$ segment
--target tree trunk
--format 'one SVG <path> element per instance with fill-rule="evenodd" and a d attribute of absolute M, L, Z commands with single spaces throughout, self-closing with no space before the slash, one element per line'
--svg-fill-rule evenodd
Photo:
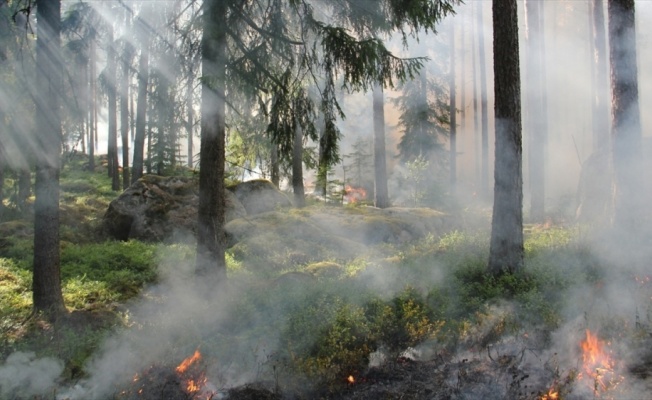
<path fill-rule="evenodd" d="M 37 4 L 38 36 L 36 46 L 36 59 L 40 72 L 37 76 L 37 85 L 41 90 L 41 96 L 36 97 L 36 122 L 38 150 L 36 160 L 36 169 L 34 219 L 33 298 L 34 310 L 45 314 L 52 319 L 66 310 L 64 304 L 61 288 L 60 268 L 59 225 L 59 190 L 60 156 L 62 140 L 60 101 L 63 86 L 60 41 L 61 17 L 61 1 L 39 1 Z"/>
<path fill-rule="evenodd" d="M 493 0 L 494 56 L 494 84 L 496 132 L 495 144 L 494 199 L 488 271 L 493 274 L 512 273 L 522 270 L 524 259 L 522 205 L 522 155 L 521 132 L 521 108 L 518 35 L 517 0 Z"/>
<path fill-rule="evenodd" d="M 192 64 L 188 66 L 189 72 L 186 93 L 187 125 L 186 123 L 187 139 L 187 158 L 188 156 L 187 164 L 189 168 L 193 168 L 194 164 L 194 151 L 193 147 L 194 143 L 193 131 L 194 123 L 193 98 L 194 77 L 195 78 Z"/>
<path fill-rule="evenodd" d="M 608 20 L 611 75 L 613 158 L 615 184 L 614 203 L 614 227 L 623 232 L 636 233 L 643 226 L 640 222 L 646 197 L 640 190 L 642 181 L 641 158 L 641 131 L 638 92 L 638 76 L 637 65 L 634 0 L 608 0 Z"/>
<path fill-rule="evenodd" d="M 96 143 L 96 133 L 97 125 L 96 121 L 97 115 L 97 96 L 96 89 L 97 85 L 96 74 L 96 49 L 94 41 L 91 41 L 89 59 L 89 73 L 90 97 L 89 124 L 89 170 L 93 172 L 95 171 L 95 152 L 97 144 Z"/>
<path fill-rule="evenodd" d="M 119 169 L 117 149 L 117 91 L 116 85 L 117 81 L 116 72 L 116 61 L 117 57 L 115 49 L 115 44 L 113 40 L 113 32 L 110 30 L 108 39 L 107 62 L 106 70 L 107 74 L 108 120 L 108 174 L 112 179 L 112 190 L 116 191 L 120 190 Z"/>
<path fill-rule="evenodd" d="M 478 11 L 477 18 L 478 36 L 480 83 L 481 126 L 481 140 L 482 146 L 481 150 L 482 154 L 481 163 L 481 192 L 483 198 L 487 198 L 489 189 L 488 171 L 489 167 L 488 138 L 488 102 L 487 87 L 486 66 L 485 45 L 483 21 L 483 2 L 478 2 Z"/>
<path fill-rule="evenodd" d="M 390 206 L 387 181 L 386 160 L 385 137 L 384 99 L 383 89 L 380 84 L 376 84 L 373 89 L 373 105 L 374 139 L 374 173 L 374 205 L 379 208 L 386 208 Z"/>
<path fill-rule="evenodd" d="M 317 177 L 315 192 L 316 194 L 325 198 L 327 193 L 328 177 L 328 171 L 329 167 L 326 161 L 326 150 L 325 135 L 326 133 L 324 129 L 320 137 L 319 146 L 319 153 Z"/>
<path fill-rule="evenodd" d="M 204 5 L 202 49 L 202 66 L 203 76 L 211 78 L 213 85 L 208 85 L 207 79 L 202 79 L 201 129 L 198 220 L 196 272 L 200 281 L 210 284 L 218 284 L 226 280 L 226 262 L 225 258 L 226 238 L 224 229 L 225 205 L 225 188 L 224 183 L 225 161 L 225 100 L 227 49 L 226 43 L 227 39 L 225 30 L 227 6 L 222 0 L 208 0 Z"/>
<path fill-rule="evenodd" d="M 457 136 L 456 106 L 455 67 L 455 24 L 451 20 L 450 41 L 450 60 L 449 83 L 449 99 L 450 127 L 449 150 L 450 193 L 455 194 L 456 181 L 457 173 L 456 174 Z"/>
<path fill-rule="evenodd" d="M 303 180 L 303 132 L 298 122 L 298 118 L 295 118 L 295 131 L 293 143 L 292 166 L 292 184 L 295 202 L 295 206 L 299 208 L 305 207 L 305 190 Z"/>
<path fill-rule="evenodd" d="M 149 47 L 150 39 L 149 30 L 145 27 L 143 22 L 139 20 L 139 24 L 142 28 L 141 30 L 143 37 L 141 51 L 139 62 L 138 81 L 138 95 L 136 109 L 136 130 L 134 142 L 134 151 L 132 167 L 132 182 L 134 182 L 143 176 L 144 158 L 144 151 L 146 128 L 147 98 L 148 94 L 149 68 Z"/>
<path fill-rule="evenodd" d="M 122 57 L 122 75 L 120 91 L 120 121 L 122 145 L 123 184 L 123 188 L 128 188 L 130 184 L 129 167 L 129 89 L 130 73 L 132 54 L 131 48 L 129 44 L 125 43 L 124 46 L 125 46 Z"/>
<path fill-rule="evenodd" d="M 544 106 L 545 96 L 543 46 L 542 40 L 544 32 L 542 24 L 543 2 L 536 0 L 526 0 L 526 29 L 527 45 L 526 70 L 527 76 L 526 81 L 529 86 L 527 92 L 527 120 L 529 135 L 529 163 L 530 209 L 530 218 L 535 222 L 543 222 L 545 218 L 545 149 L 547 145 L 547 132 L 543 129 L 546 118 Z"/>

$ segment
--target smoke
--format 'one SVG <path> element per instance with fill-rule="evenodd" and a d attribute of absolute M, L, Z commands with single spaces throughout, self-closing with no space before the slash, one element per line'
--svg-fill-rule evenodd
<path fill-rule="evenodd" d="M 31 352 L 17 352 L 12 354 L 8 357 L 3 365 L 0 365 L 0 397 L 5 398 L 28 398 L 34 396 L 39 396 L 49 392 L 52 393 L 57 386 L 57 381 L 64 369 L 63 363 L 59 360 L 51 358 L 36 358 L 35 354 Z"/>

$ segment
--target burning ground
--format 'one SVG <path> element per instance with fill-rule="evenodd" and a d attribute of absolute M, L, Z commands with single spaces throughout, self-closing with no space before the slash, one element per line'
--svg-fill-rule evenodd
<path fill-rule="evenodd" d="M 0 367 L 0 398 L 15 399 L 379 399 L 641 399 L 649 397 L 652 366 L 652 285 L 646 256 L 636 251 L 607 251 L 614 243 L 599 242 L 574 227 L 529 226 L 527 232 L 527 268 L 522 274 L 493 277 L 484 273 L 488 246 L 487 220 L 468 211 L 454 218 L 418 210 L 396 209 L 382 213 L 364 206 L 332 207 L 315 205 L 304 210 L 267 214 L 232 225 L 228 285 L 206 288 L 192 278 L 193 248 L 187 245 L 148 245 L 137 242 L 66 244 L 63 250 L 65 291 L 72 311 L 68 319 L 50 325 L 24 314 L 15 320 L 3 313 L 3 363 Z M 3 289 L 17 311 L 30 307 L 18 302 L 19 293 L 28 293 L 28 270 L 17 257 L 23 238 L 12 237 L 10 247 L 3 247 Z M 106 264 L 111 266 L 105 275 L 100 274 Z"/>

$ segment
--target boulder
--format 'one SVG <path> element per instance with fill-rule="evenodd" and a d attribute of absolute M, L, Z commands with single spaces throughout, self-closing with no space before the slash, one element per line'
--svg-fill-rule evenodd
<path fill-rule="evenodd" d="M 190 177 L 164 177 L 153 175 L 146 175 L 134 183 L 117 198 L 111 202 L 103 218 L 103 226 L 108 235 L 119 240 L 137 239 L 147 241 L 172 241 L 181 239 L 196 232 L 197 222 L 198 190 L 198 180 Z M 225 217 L 227 221 L 244 216 L 246 212 L 244 208 L 233 193 L 226 190 L 226 213 Z"/>
<path fill-rule="evenodd" d="M 287 196 L 281 192 L 268 180 L 259 179 L 239 183 L 228 188 L 235 194 L 246 210 L 248 215 L 253 215 L 276 210 L 280 208 L 288 208 L 293 205 Z"/>

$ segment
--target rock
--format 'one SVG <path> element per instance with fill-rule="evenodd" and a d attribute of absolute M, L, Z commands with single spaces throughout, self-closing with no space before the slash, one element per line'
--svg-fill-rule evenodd
<path fill-rule="evenodd" d="M 248 215 L 253 215 L 276 210 L 280 208 L 288 208 L 292 206 L 291 202 L 285 194 L 281 192 L 268 180 L 259 179 L 240 183 L 228 188 L 233 192 L 244 207 Z"/>
<path fill-rule="evenodd" d="M 103 220 L 104 230 L 112 237 L 119 240 L 137 239 L 147 241 L 179 240 L 195 233 L 197 224 L 198 188 L 198 182 L 195 178 L 183 177 L 164 177 L 153 175 L 146 175 L 134 183 L 128 188 L 116 199 L 111 202 Z M 234 194 L 226 190 L 226 221 L 244 216 L 247 213 Z"/>

